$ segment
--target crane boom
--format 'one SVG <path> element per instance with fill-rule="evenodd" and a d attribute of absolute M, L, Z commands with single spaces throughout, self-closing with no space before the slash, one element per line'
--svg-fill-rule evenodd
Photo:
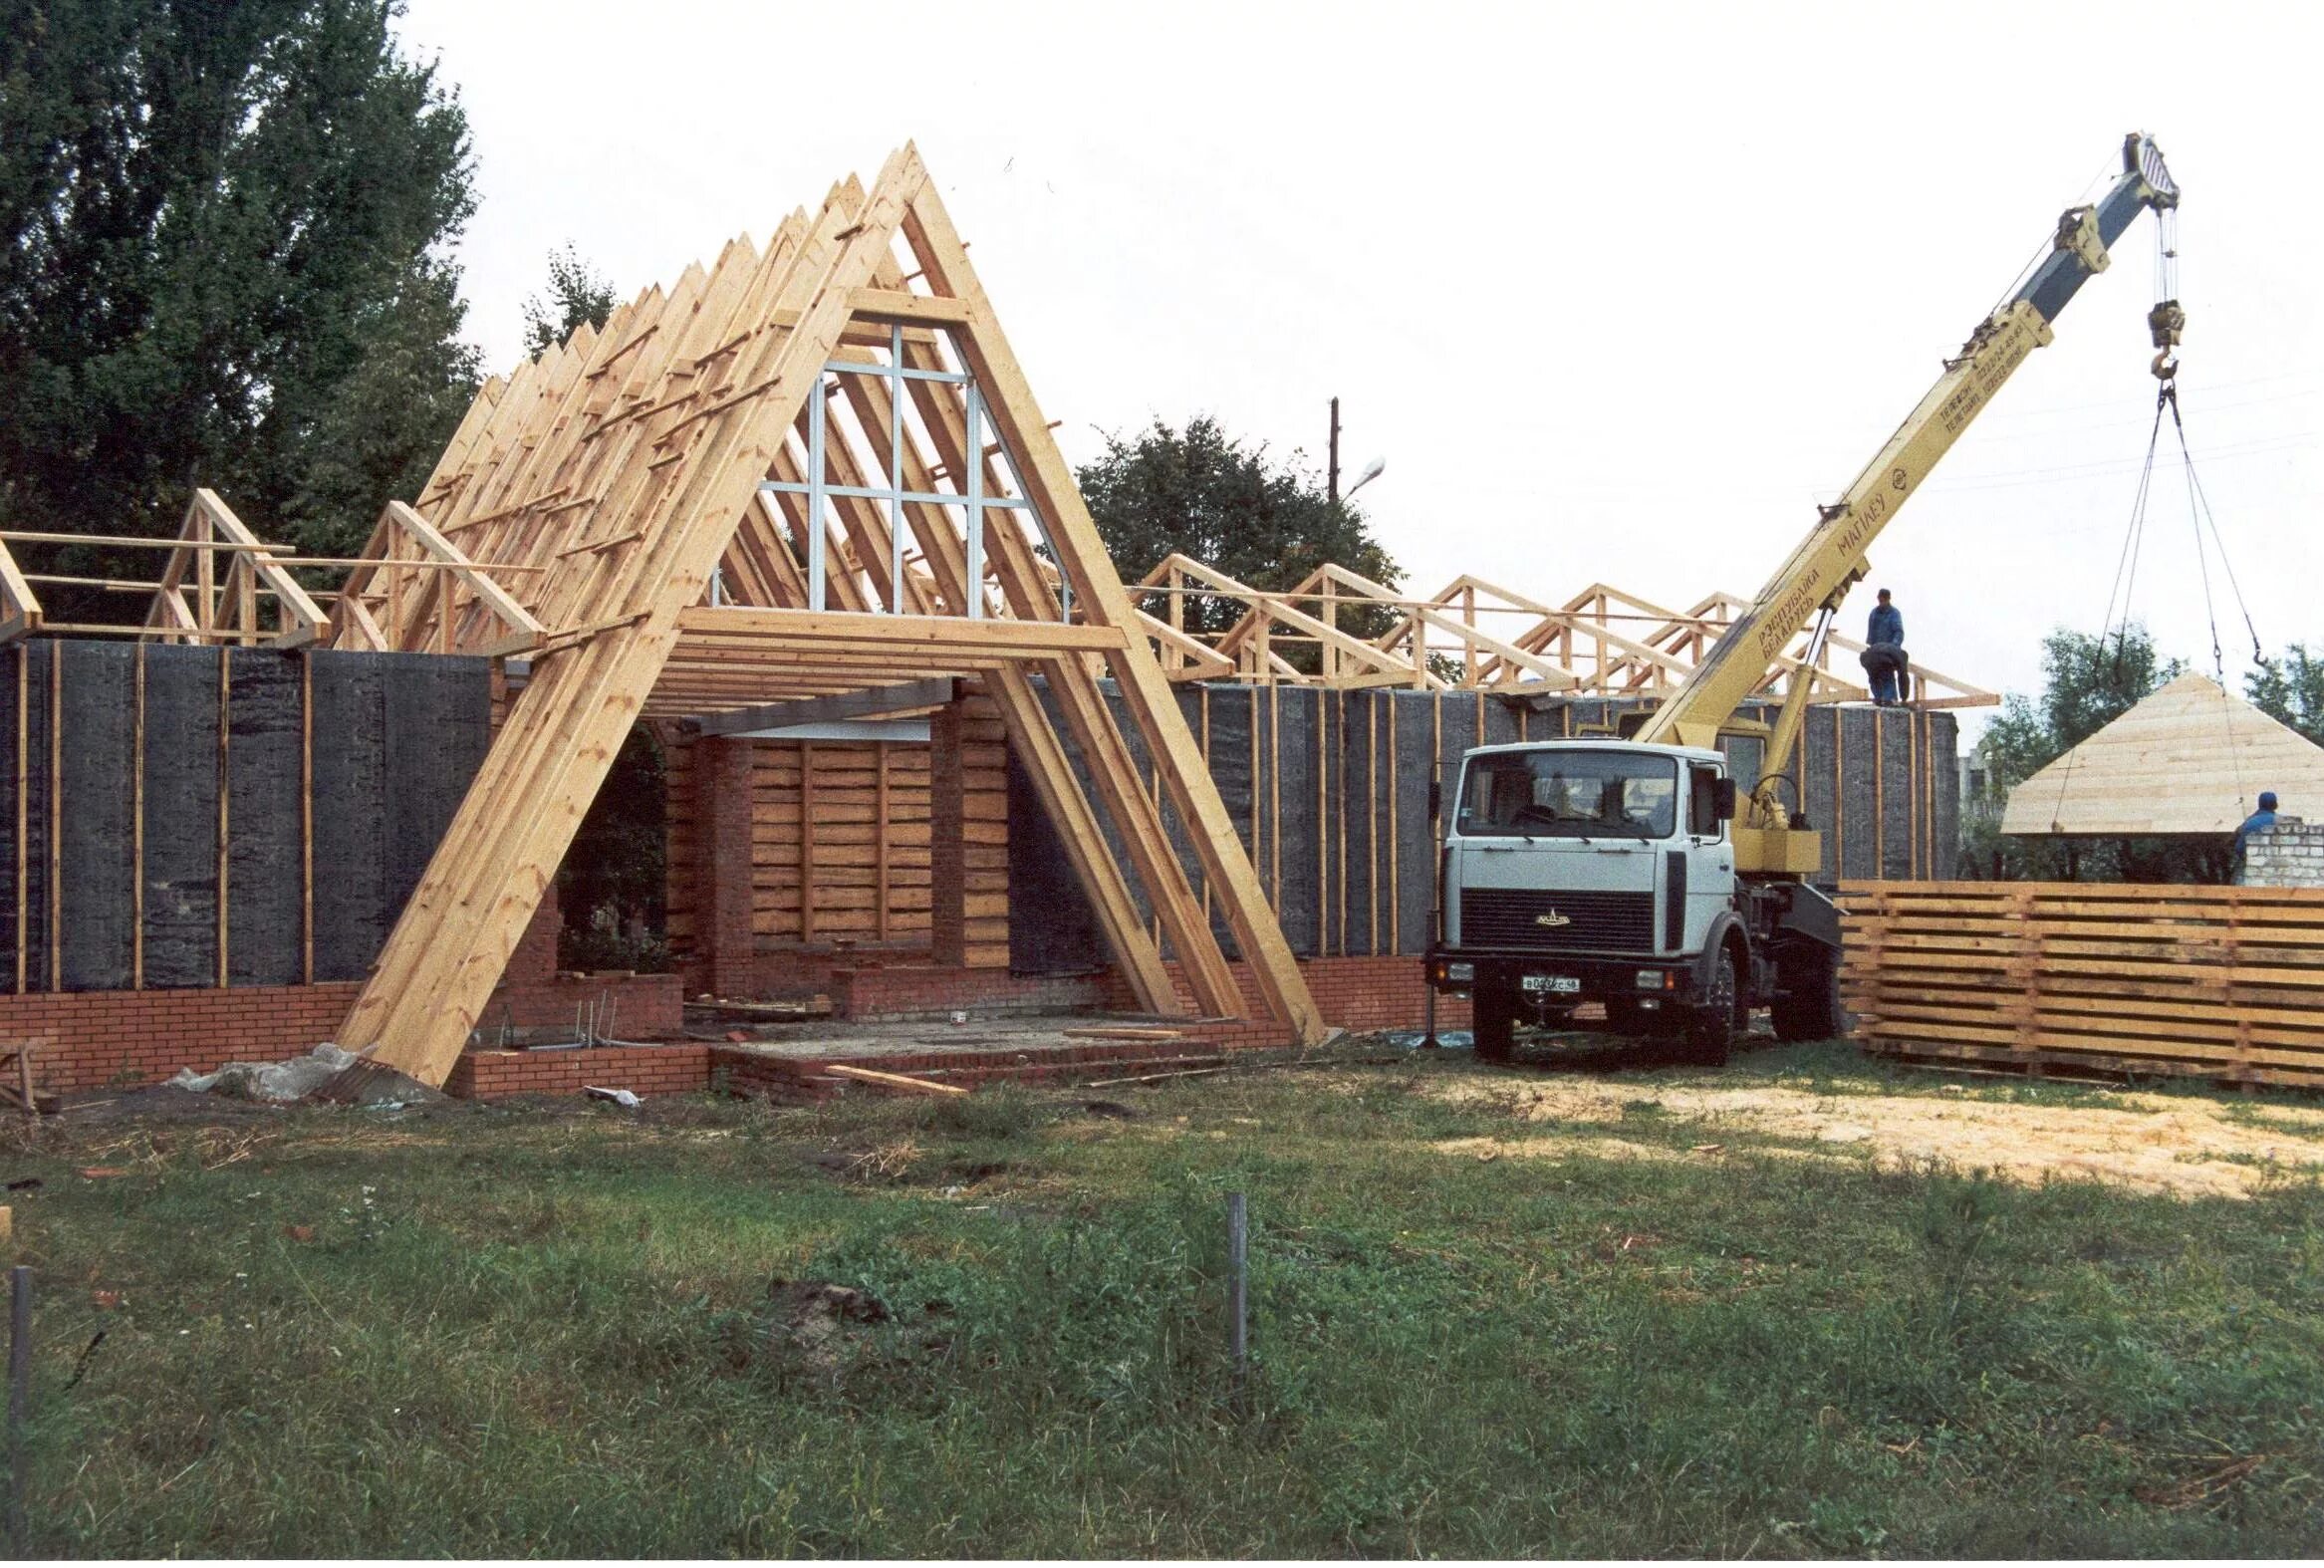
<path fill-rule="evenodd" d="M 2135 132 L 2124 141 L 2122 174 L 2098 202 L 2062 214 L 2051 252 L 2019 287 L 1976 328 L 1939 379 L 1836 504 L 1820 508 L 1818 522 L 1742 614 L 1637 734 L 1639 741 L 1709 748 L 1818 611 L 1836 610 L 1847 589 L 1866 574 L 1866 551 L 2030 352 L 2052 340 L 2051 324 L 2088 278 L 2108 265 L 2108 250 L 2146 207 L 2164 213 L 2178 206 L 2179 191 L 2152 137 Z M 1796 734 L 1808 678 L 1801 675 L 1768 749 L 1762 776 L 1780 772 Z M 2175 301 L 2164 301 L 2150 315 L 2159 378 L 2176 369 L 2168 357 L 2185 319 Z M 1781 829 L 1782 821 L 1761 821 L 1753 826 Z"/>

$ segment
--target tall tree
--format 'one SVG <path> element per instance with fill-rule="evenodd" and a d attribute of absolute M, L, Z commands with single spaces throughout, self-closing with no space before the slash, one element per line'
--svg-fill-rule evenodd
<path fill-rule="evenodd" d="M 2303 644 L 2292 644 L 2280 657 L 2267 660 L 2246 676 L 2246 697 L 2254 706 L 2318 744 L 2324 744 L 2324 657 L 2313 657 Z"/>
<path fill-rule="evenodd" d="M 1198 415 L 1176 430 L 1160 420 L 1131 440 L 1109 433 L 1105 453 L 1078 470 L 1080 488 L 1106 546 L 1127 579 L 1139 577 L 1172 552 L 1183 553 L 1256 588 L 1289 589 L 1324 562 L 1335 562 L 1394 589 L 1404 574 L 1372 534 L 1360 509 L 1348 501 L 1331 499 L 1315 474 L 1297 463 L 1270 460 L 1263 444 L 1247 446 L 1226 435 L 1212 418 Z M 1238 621 L 1246 608 L 1228 599 L 1192 595 L 1183 610 L 1189 632 L 1220 633 Z M 1371 636 L 1386 630 L 1389 614 L 1352 608 L 1341 613 L 1342 629 Z"/>
<path fill-rule="evenodd" d="M 18 527 L 152 534 L 171 532 L 194 484 L 216 487 L 262 533 L 333 551 L 360 543 L 385 499 L 414 493 L 475 388 L 475 353 L 458 339 L 463 311 L 448 250 L 473 209 L 469 131 L 455 94 L 397 48 L 394 0 L 0 0 L 0 519 Z"/>
<path fill-rule="evenodd" d="M 614 285 L 581 258 L 570 241 L 563 248 L 550 254 L 547 293 L 529 297 L 524 306 L 528 355 L 536 357 L 561 344 L 581 325 L 602 328 L 618 302 Z"/>

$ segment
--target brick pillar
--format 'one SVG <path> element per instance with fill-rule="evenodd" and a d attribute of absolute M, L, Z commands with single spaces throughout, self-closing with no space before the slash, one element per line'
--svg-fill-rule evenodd
<path fill-rule="evenodd" d="M 701 954 L 706 964 L 705 985 L 720 997 L 746 997 L 756 989 L 756 941 L 753 925 L 753 743 L 745 738 L 707 737 L 696 742 L 692 768 L 698 857 L 696 887 Z"/>
<path fill-rule="evenodd" d="M 503 972 L 503 986 L 551 982 L 558 971 L 558 945 L 563 922 L 556 885 L 553 878 Z"/>
<path fill-rule="evenodd" d="M 991 699 L 973 693 L 934 711 L 930 724 L 931 913 L 932 958 L 939 965 L 1005 969 L 1008 965 L 1007 800 L 1005 766 L 1005 732 Z"/>

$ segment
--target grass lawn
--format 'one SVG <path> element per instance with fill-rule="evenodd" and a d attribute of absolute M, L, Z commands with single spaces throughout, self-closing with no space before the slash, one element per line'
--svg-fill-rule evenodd
<path fill-rule="evenodd" d="M 2151 1196 L 2083 1180 L 2032 1185 L 1876 1161 L 1672 1115 L 1655 1097 L 1670 1086 L 1786 1081 L 1851 1095 L 1937 1093 L 1830 1046 L 1757 1053 L 1724 1074 L 1625 1073 L 1594 1128 L 1524 1118 L 1525 1073 L 1489 1072 L 1458 1055 L 1326 1073 L 1264 1072 L 1144 1090 L 979 1094 L 962 1102 L 867 1101 L 792 1111 L 704 1099 L 649 1106 L 251 1112 L 213 1123 L 57 1126 L 8 1153 L 20 1248 L 41 1286 L 33 1410 L 32 1549 L 80 1556 L 1184 1555 L 2300 1556 L 2324 1541 L 2324 1194 L 2296 1175 L 2243 1198 Z M 1223 1196 L 1251 1194 L 1255 1375 L 1238 1421 L 1223 1349 Z M 864 1292 L 834 1315 L 800 1281 Z M 1569 1145 L 1531 1158 L 1497 1152 L 1553 1134 Z M 2033 1090 L 2104 1116 L 2102 1094 Z"/>

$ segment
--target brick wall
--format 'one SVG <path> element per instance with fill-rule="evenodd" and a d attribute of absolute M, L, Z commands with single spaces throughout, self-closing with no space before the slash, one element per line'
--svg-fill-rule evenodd
<path fill-rule="evenodd" d="M 0 1038 L 48 1040 L 38 1053 L 39 1081 L 48 1092 L 69 1092 L 161 1082 L 185 1067 L 208 1073 L 230 1060 L 281 1060 L 334 1037 L 361 987 L 353 981 L 300 986 L 0 994 Z M 483 1027 L 487 1034 L 505 1020 L 519 1028 L 571 1026 L 578 1006 L 593 1004 L 612 1011 L 612 1026 L 626 1039 L 675 1034 L 682 1028 L 682 1003 L 675 975 L 519 977 L 513 972 L 487 1007 Z"/>
<path fill-rule="evenodd" d="M 46 1037 L 37 1057 L 40 1086 L 54 1093 L 159 1082 L 186 1066 L 205 1073 L 232 1059 L 280 1059 L 307 1051 L 335 1034 L 361 987 L 357 981 L 304 986 L 0 994 L 0 1036 L 16 1039 Z"/>
<path fill-rule="evenodd" d="M 827 991 L 837 1016 L 855 1019 L 939 1019 L 958 1009 L 987 1016 L 1076 1010 L 1111 1005 L 1112 984 L 1107 974 L 1019 976 L 1002 969 L 929 965 L 900 965 L 832 970 Z"/>
<path fill-rule="evenodd" d="M 2275 826 L 2251 834 L 2246 841 L 2244 866 L 2238 881 L 2244 886 L 2295 888 L 2324 888 L 2324 824 L 2310 824 L 2298 818 L 2279 815 Z"/>
<path fill-rule="evenodd" d="M 941 967 L 1006 970 L 1008 963 L 1008 808 L 1005 730 L 994 702 L 980 694 L 959 698 L 937 710 L 930 724 L 930 786 L 931 957 Z"/>
<path fill-rule="evenodd" d="M 489 1099 L 521 1094 L 578 1095 L 585 1085 L 626 1089 L 644 1097 L 703 1091 L 709 1084 L 708 1047 L 702 1044 L 679 1044 L 517 1051 L 471 1050 L 461 1055 L 445 1085 L 446 1092 L 461 1098 Z"/>

